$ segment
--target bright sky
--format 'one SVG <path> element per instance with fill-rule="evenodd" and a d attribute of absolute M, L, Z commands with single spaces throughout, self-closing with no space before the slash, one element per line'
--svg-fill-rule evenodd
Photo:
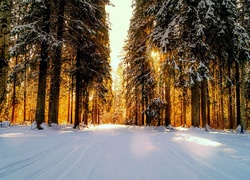
<path fill-rule="evenodd" d="M 113 6 L 107 6 L 106 9 L 109 14 L 110 18 L 111 26 L 110 36 L 111 56 L 111 64 L 113 71 L 115 71 L 120 61 L 119 56 L 121 54 L 124 43 L 125 38 L 126 40 L 127 32 L 129 27 L 130 19 L 132 14 L 132 10 L 131 6 L 132 0 L 111 0 L 112 4 L 114 4 L 114 8 Z"/>

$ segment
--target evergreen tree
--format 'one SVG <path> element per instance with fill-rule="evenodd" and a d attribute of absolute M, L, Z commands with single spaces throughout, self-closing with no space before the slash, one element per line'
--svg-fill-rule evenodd
<path fill-rule="evenodd" d="M 146 10 L 150 7 L 151 3 L 143 0 L 139 0 L 134 2 L 134 9 L 133 16 L 130 23 L 130 28 L 128 34 L 128 39 L 124 48 L 126 52 L 124 59 L 124 65 L 125 67 L 124 72 L 126 84 L 126 92 L 127 108 L 133 106 L 134 108 L 130 110 L 135 112 L 133 119 L 135 119 L 135 125 L 144 124 L 145 119 L 143 114 L 141 118 L 140 115 L 143 110 L 146 115 L 146 109 L 152 96 L 155 83 L 154 77 L 151 66 L 150 61 L 148 44 L 148 40 L 149 34 L 151 30 L 153 22 L 151 17 L 146 14 Z M 146 123 L 149 124 L 149 118 L 147 117 Z M 141 124 L 138 120 L 141 119 Z"/>
<path fill-rule="evenodd" d="M 45 105 L 47 78 L 47 73 L 49 57 L 49 48 L 50 48 L 49 44 L 51 44 L 53 39 L 50 35 L 50 14 L 51 6 L 50 8 L 51 2 L 48 0 L 37 1 L 35 0 L 30 0 L 26 1 L 21 1 L 20 3 L 23 8 L 26 9 L 26 13 L 21 22 L 20 21 L 21 26 L 16 26 L 12 31 L 14 35 L 16 34 L 20 35 L 16 45 L 13 49 L 13 52 L 19 52 L 26 49 L 29 45 L 34 48 L 40 49 L 39 58 L 39 72 L 38 89 L 36 111 L 36 115 L 35 119 L 37 124 L 37 129 L 42 129 L 41 125 L 45 120 Z"/>
<path fill-rule="evenodd" d="M 2 113 L 3 107 L 6 96 L 7 77 L 8 61 L 9 58 L 8 53 L 9 45 L 9 41 L 11 14 L 11 1 L 7 0 L 2 0 L 0 3 L 0 116 Z"/>
<path fill-rule="evenodd" d="M 72 2 L 72 7 L 74 7 L 75 11 L 71 12 L 72 20 L 70 24 L 71 32 L 75 39 L 72 40 L 77 40 L 76 43 L 72 43 L 76 48 L 76 89 L 75 122 L 74 127 L 79 126 L 81 114 L 81 109 L 83 109 L 84 113 L 83 117 L 86 125 L 88 121 L 89 107 L 89 96 L 91 87 L 95 87 L 94 84 L 100 84 L 104 85 L 107 80 L 111 78 L 110 73 L 111 68 L 109 62 L 109 56 L 110 48 L 109 50 L 108 28 L 106 20 L 105 4 L 109 3 L 109 1 L 95 0 L 84 1 L 86 2 L 78 1 Z M 83 103 L 83 107 L 79 106 Z M 98 86 L 101 87 L 106 87 L 104 86 Z M 83 98 L 81 101 L 81 96 Z"/>
<path fill-rule="evenodd" d="M 206 80 L 210 79 L 209 65 L 213 62 L 214 64 L 218 58 L 222 62 L 230 64 L 228 60 L 230 52 L 233 52 L 232 57 L 235 62 L 239 53 L 247 54 L 244 47 L 245 39 L 243 29 L 237 25 L 235 17 L 237 14 L 235 11 L 235 5 L 230 1 L 203 1 L 205 0 L 194 1 L 168 0 L 166 1 L 160 2 L 160 7 L 156 13 L 156 23 L 152 35 L 152 41 L 163 50 L 161 51 L 171 58 L 165 58 L 172 60 L 175 69 L 179 70 L 179 83 L 183 88 L 183 85 L 188 83 L 182 82 L 189 79 L 189 86 L 191 89 L 192 125 L 196 126 L 200 126 L 200 108 L 202 108 L 202 126 L 206 124 L 207 110 L 206 104 L 207 90 Z M 189 78 L 182 79 L 187 76 L 184 74 L 187 74 Z M 237 45 L 235 40 L 239 40 Z M 202 92 L 202 98 L 199 97 Z M 240 51 L 238 49 L 242 47 Z M 232 40 L 235 41 L 233 44 Z M 170 62 L 164 64 L 172 63 Z"/>
<path fill-rule="evenodd" d="M 64 22 L 65 0 L 59 0 L 59 4 L 54 3 L 56 8 L 58 6 L 57 25 L 57 27 L 56 38 L 58 42 L 56 46 L 54 48 L 55 54 L 52 58 L 52 73 L 50 87 L 50 93 L 49 110 L 48 124 L 54 123 L 58 124 L 59 101 L 59 99 L 61 75 L 62 53 L 62 49 L 63 41 L 62 43 L 63 37 L 63 30 Z"/>

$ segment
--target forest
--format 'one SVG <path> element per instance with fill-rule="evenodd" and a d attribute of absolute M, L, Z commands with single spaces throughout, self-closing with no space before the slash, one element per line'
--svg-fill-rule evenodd
<path fill-rule="evenodd" d="M 108 123 L 161 126 L 185 126 L 204 127 L 208 126 L 218 129 L 234 129 L 240 125 L 242 131 L 250 128 L 250 45 L 250 0 L 132 0 L 133 12 L 127 36 L 122 53 L 122 60 L 113 78 L 111 71 L 109 35 L 110 24 L 109 16 L 104 7 L 113 5 L 109 0 L 0 0 L 0 120 L 8 120 L 13 124 L 31 123 L 35 121 L 38 129 L 43 129 L 41 124 L 71 124 L 75 129 L 81 125 Z"/>

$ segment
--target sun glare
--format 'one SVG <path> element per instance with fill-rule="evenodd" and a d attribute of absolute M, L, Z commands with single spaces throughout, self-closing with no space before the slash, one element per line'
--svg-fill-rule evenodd
<path fill-rule="evenodd" d="M 151 51 L 151 57 L 153 58 L 157 58 L 158 59 L 160 55 L 158 51 Z"/>
<path fill-rule="evenodd" d="M 126 126 L 122 125 L 108 124 L 105 124 L 98 126 L 98 129 L 102 129 L 107 130 L 112 129 L 123 128 Z"/>

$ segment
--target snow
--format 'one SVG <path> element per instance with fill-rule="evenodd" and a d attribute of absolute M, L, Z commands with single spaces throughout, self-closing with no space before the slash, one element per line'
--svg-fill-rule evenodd
<path fill-rule="evenodd" d="M 31 129 L 31 126 L 11 126 L 7 128 L 0 128 L 0 180 L 40 180 L 44 179 L 48 180 L 77 179 L 103 179 L 101 180 L 132 179 L 196 179 L 249 179 L 250 171 L 250 138 L 249 134 L 241 134 L 231 131 L 219 131 L 208 128 L 209 132 L 198 128 L 186 128 L 144 127 L 116 125 L 102 125 L 94 127 L 79 129 L 74 129 L 68 125 L 62 125 L 46 128 L 42 131 Z"/>

